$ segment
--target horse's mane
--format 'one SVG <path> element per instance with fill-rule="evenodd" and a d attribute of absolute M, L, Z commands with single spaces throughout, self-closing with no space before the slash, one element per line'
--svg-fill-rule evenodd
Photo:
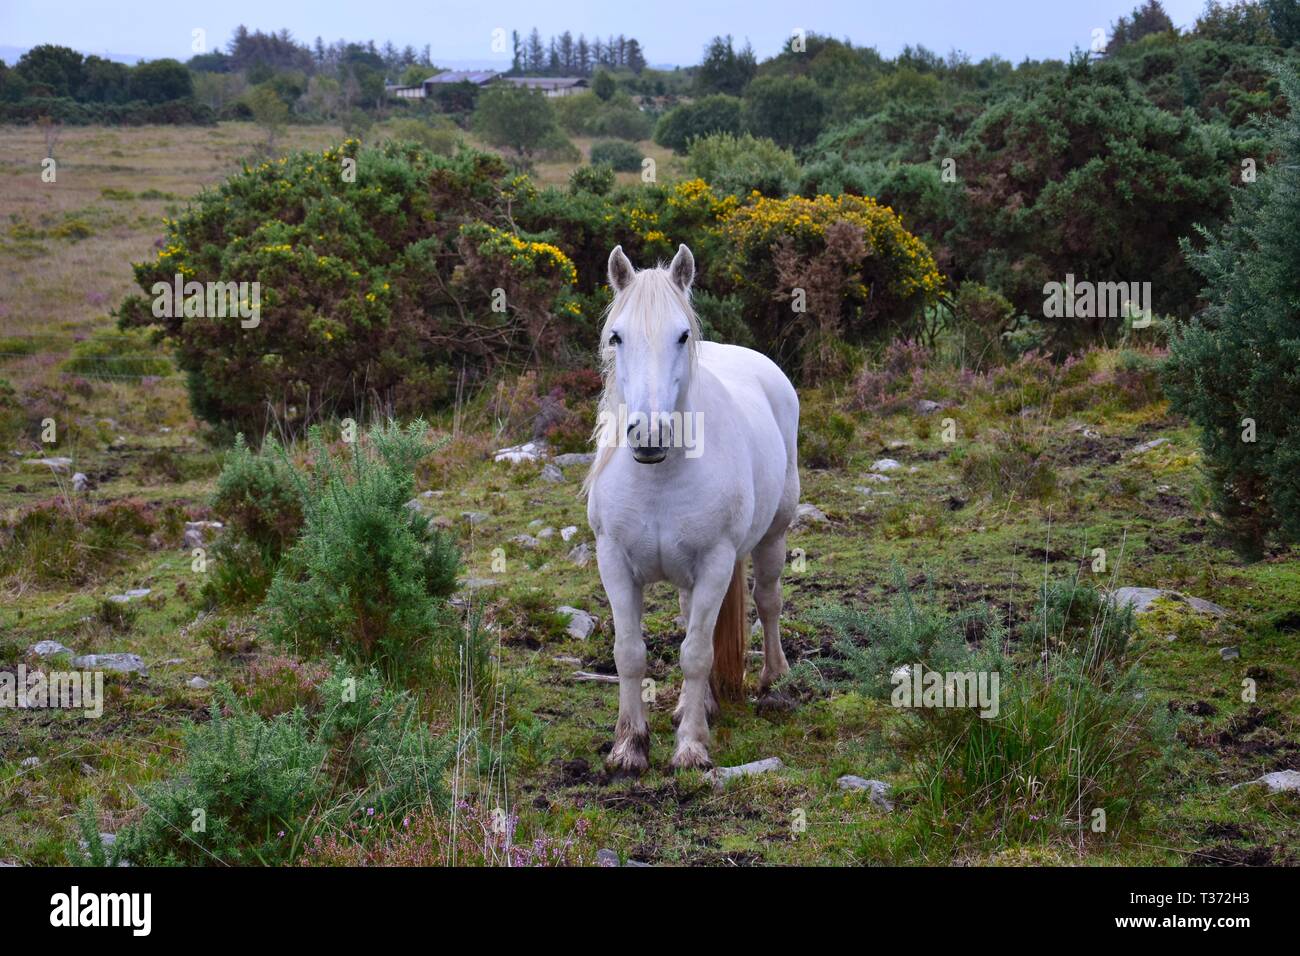
<path fill-rule="evenodd" d="M 656 267 L 635 272 L 627 285 L 615 295 L 604 313 L 601 330 L 601 367 L 604 386 L 597 408 L 597 420 L 591 437 L 596 445 L 595 457 L 582 486 L 582 494 L 589 494 L 596 479 L 618 447 L 618 436 L 605 433 L 618 418 L 618 410 L 621 400 L 615 375 L 615 349 L 607 345 L 609 325 L 616 316 L 628 311 L 640 319 L 642 328 L 648 335 L 658 328 L 662 318 L 676 307 L 686 316 L 691 332 L 687 345 L 692 376 L 698 360 L 698 345 L 701 335 L 699 321 L 691 303 L 689 293 L 682 290 L 672 278 L 669 269 L 660 263 Z"/>

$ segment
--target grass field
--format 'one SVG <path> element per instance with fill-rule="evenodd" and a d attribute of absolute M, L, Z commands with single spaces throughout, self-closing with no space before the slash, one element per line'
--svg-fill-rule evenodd
<path fill-rule="evenodd" d="M 1130 400 L 1116 386 L 1117 350 L 1093 352 L 1077 400 L 1062 408 L 1029 371 L 999 380 L 929 371 L 922 386 L 945 410 L 847 411 L 853 437 L 833 466 L 803 468 L 803 497 L 827 516 L 793 531 L 789 544 L 803 559 L 785 577 L 784 638 L 796 677 L 773 699 L 727 707 L 714 728 L 713 760 L 725 766 L 776 756 L 785 769 L 715 789 L 697 773 L 669 774 L 679 628 L 675 595 L 663 586 L 650 591 L 645 624 L 653 680 L 651 771 L 638 780 L 613 780 L 602 768 L 617 710 L 616 687 L 574 673 L 613 674 L 612 622 L 593 562 L 579 567 L 569 551 L 590 539 L 577 466 L 558 483 L 543 481 L 539 464 L 496 464 L 487 453 L 520 437 L 496 432 L 472 402 L 464 426 L 421 476 L 428 510 L 458 537 L 491 633 L 512 733 L 505 780 L 493 784 L 529 832 L 564 836 L 582 819 L 584 844 L 654 864 L 1056 863 L 1065 864 L 1294 864 L 1300 861 L 1300 805 L 1296 795 L 1234 785 L 1300 764 L 1300 561 L 1288 551 L 1245 565 L 1216 542 L 1194 432 L 1153 393 Z M 0 504 L 8 517 L 49 498 L 70 501 L 69 475 L 86 473 L 92 502 L 131 501 L 157 518 L 153 529 L 113 556 L 90 554 L 58 584 L 21 565 L 0 579 L 0 666 L 14 667 L 36 641 L 54 639 L 79 652 L 133 652 L 145 658 L 149 676 L 111 677 L 106 717 L 89 722 L 65 713 L 0 710 L 0 862 L 65 863 L 79 803 L 94 797 L 104 833 L 141 817 L 140 787 L 176 771 L 185 720 L 204 721 L 213 691 L 189 681 L 235 681 L 278 649 L 258 645 L 229 654 L 222 635 L 252 633 L 251 612 L 201 612 L 199 580 L 180 541 L 180 520 L 214 518 L 206 502 L 221 461 L 190 416 L 180 381 L 170 375 L 110 377 L 120 365 L 72 373 L 62 366 L 80 340 L 113 327 L 109 311 L 133 286 L 130 263 L 150 256 L 165 217 L 252 155 L 262 135 L 246 123 L 213 128 L 67 129 L 57 147 L 58 183 L 39 181 L 44 142 L 35 129 L 6 130 L 0 141 L 0 251 L 7 261 L 0 297 L 0 374 L 14 385 L 32 423 L 29 442 L 0 458 Z M 826 608 L 885 608 L 903 593 L 955 614 L 986 603 L 1007 626 L 1006 651 L 1031 669 L 1045 646 L 1033 611 L 1045 584 L 1079 576 L 1098 585 L 1167 587 L 1226 607 L 1222 619 L 1167 602 L 1142 617 L 1130 656 L 1138 661 L 1136 700 L 1170 726 L 1152 798 L 1130 825 L 1097 835 L 1081 815 L 1035 822 L 1030 836 L 983 824 L 973 805 L 959 803 L 947 824 L 926 817 L 938 786 L 916 746 L 914 720 L 850 681 Z M 889 783 L 892 812 L 836 784 L 847 773 Z M 329 127 L 290 127 L 281 147 L 321 147 L 342 135 Z M 555 607 L 587 609 L 599 624 L 587 639 L 569 638 Z M 813 391 L 803 394 L 806 420 L 820 421 L 847 398 Z M 148 587 L 126 621 L 104 612 L 104 597 Z M 1032 806 L 1039 780 L 1000 781 L 1009 804 Z M 48 414 L 65 430 L 55 450 L 39 445 L 39 422 Z M 40 453 L 74 459 L 65 474 L 22 462 Z M 570 168 L 558 163 L 537 170 L 543 182 L 562 183 Z M 872 479 L 873 463 L 888 456 L 901 466 Z M 674 161 L 655 147 L 661 178 L 674 175 Z M 1106 570 L 1093 572 L 1094 548 L 1107 551 Z"/>

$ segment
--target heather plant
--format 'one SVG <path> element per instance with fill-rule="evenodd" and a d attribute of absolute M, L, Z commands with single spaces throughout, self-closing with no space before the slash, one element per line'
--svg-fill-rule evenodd
<path fill-rule="evenodd" d="M 151 540 L 160 527 L 158 510 L 132 498 L 108 503 L 87 503 L 74 499 L 37 502 L 17 510 L 12 516 L 0 522 L 0 576 L 20 575 L 42 584 L 85 584 L 131 556 L 138 555 L 151 548 Z"/>
<path fill-rule="evenodd" d="M 1230 220 L 1219 234 L 1202 229 L 1203 250 L 1185 241 L 1183 250 L 1205 283 L 1206 308 L 1172 334 L 1165 386 L 1174 408 L 1197 424 L 1216 507 L 1236 548 L 1249 557 L 1258 557 L 1270 541 L 1285 543 L 1300 540 L 1300 393 L 1295 374 L 1300 361 L 1300 246 L 1294 226 L 1300 218 L 1297 169 L 1300 165 L 1300 111 L 1293 106 L 1289 117 L 1270 125 L 1276 162 L 1261 171 L 1257 181 L 1234 192 Z M 1300 78 L 1292 67 L 1280 71 L 1279 79 L 1292 105 L 1300 101 Z"/>
<path fill-rule="evenodd" d="M 391 679 L 431 673 L 454 654 L 454 625 L 445 600 L 454 588 L 460 557 L 454 545 L 419 510 L 405 507 L 414 494 L 414 467 L 437 448 L 426 436 L 427 426 L 418 420 L 405 427 L 393 423 L 372 426 L 341 454 L 330 453 L 317 427 L 311 430 L 309 468 L 297 474 L 304 517 L 302 532 L 278 570 L 259 611 L 267 635 L 302 656 L 335 652 L 356 663 L 379 666 Z"/>

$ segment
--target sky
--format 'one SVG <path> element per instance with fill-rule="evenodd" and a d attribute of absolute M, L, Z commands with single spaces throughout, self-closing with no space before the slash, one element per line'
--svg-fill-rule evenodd
<path fill-rule="evenodd" d="M 403 0 L 362 3 L 357 0 L 222 0 L 203 3 L 165 0 L 0 0 L 0 47 L 8 54 L 41 43 L 57 43 L 89 53 L 187 59 L 192 53 L 194 30 L 202 30 L 208 50 L 225 46 L 237 24 L 267 31 L 288 28 L 298 40 L 391 40 L 398 46 L 430 47 L 435 64 L 508 66 L 509 54 L 492 51 L 493 30 L 529 32 L 535 25 L 544 37 L 567 30 L 602 36 L 621 33 L 638 38 L 650 64 L 696 64 L 709 37 L 728 34 L 751 42 L 760 59 L 775 54 L 795 28 L 845 38 L 893 57 L 905 44 L 921 44 L 942 55 L 958 49 L 978 59 L 995 53 L 1009 60 L 1066 58 L 1073 48 L 1089 48 L 1093 29 L 1104 28 L 1136 6 L 1139 0 L 794 0 L 738 0 L 712 4 L 699 0 L 550 0 Z M 1204 0 L 1162 0 L 1175 24 L 1188 28 L 1204 7 Z"/>

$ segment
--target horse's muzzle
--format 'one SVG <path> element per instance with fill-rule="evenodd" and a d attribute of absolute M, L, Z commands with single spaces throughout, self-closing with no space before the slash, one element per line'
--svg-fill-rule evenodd
<path fill-rule="evenodd" d="M 663 448 L 655 446 L 640 446 L 631 448 L 632 454 L 634 458 L 638 463 L 649 464 L 661 463 L 667 456 L 667 450 Z"/>

